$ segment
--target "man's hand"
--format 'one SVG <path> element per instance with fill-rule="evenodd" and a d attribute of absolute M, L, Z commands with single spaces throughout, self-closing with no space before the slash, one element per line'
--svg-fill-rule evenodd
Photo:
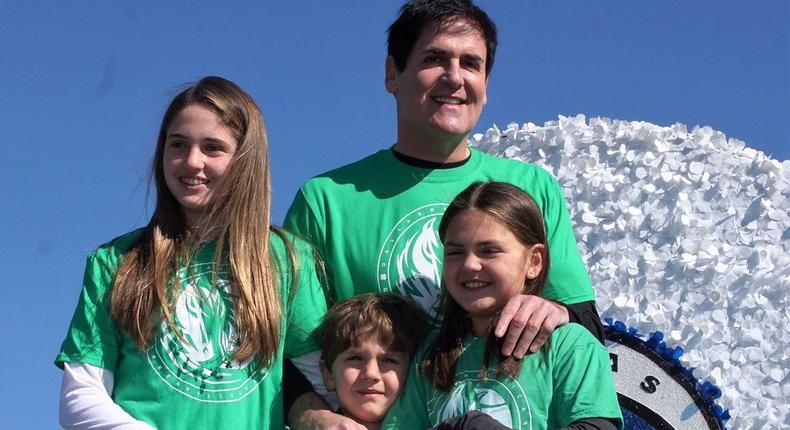
<path fill-rule="evenodd" d="M 304 413 L 296 426 L 291 425 L 291 429 L 300 430 L 366 430 L 366 427 L 349 418 L 327 410 L 311 410 Z"/>
<path fill-rule="evenodd" d="M 325 402 L 316 393 L 306 393 L 299 397 L 290 408 L 288 415 L 290 427 L 295 430 L 366 430 L 366 427 L 349 418 L 331 411 Z"/>
<path fill-rule="evenodd" d="M 512 355 L 519 360 L 528 352 L 537 352 L 546 341 L 557 326 L 569 323 L 569 315 L 567 309 L 560 304 L 546 300 L 534 295 L 519 295 L 510 299 L 502 311 L 497 322 L 494 333 L 498 337 L 504 336 L 507 330 L 507 335 L 503 343 L 502 354 L 506 356 Z"/>

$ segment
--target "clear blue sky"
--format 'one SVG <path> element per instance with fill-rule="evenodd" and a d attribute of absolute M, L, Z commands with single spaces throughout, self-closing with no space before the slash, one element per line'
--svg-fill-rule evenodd
<path fill-rule="evenodd" d="M 209 74 L 229 77 L 251 93 L 263 108 L 269 130 L 274 183 L 274 218 L 279 223 L 297 187 L 308 177 L 394 143 L 395 118 L 393 98 L 382 88 L 386 28 L 396 14 L 400 1 L 344 1 L 232 2 L 219 8 L 215 2 L 56 1 L 40 2 L 0 1 L 0 124 L 3 152 L 0 228 L 0 263 L 6 268 L 2 283 L 5 310 L 0 317 L 1 358 L 0 428 L 55 428 L 57 421 L 57 402 L 61 373 L 52 364 L 78 298 L 85 258 L 93 247 L 148 221 L 145 203 L 149 161 L 162 112 L 179 85 Z M 542 122 L 577 113 L 669 125 L 675 122 L 709 125 L 781 160 L 790 158 L 790 2 L 783 0 L 758 1 L 554 1 L 480 0 L 499 27 L 501 41 L 479 130 L 512 122 Z"/>

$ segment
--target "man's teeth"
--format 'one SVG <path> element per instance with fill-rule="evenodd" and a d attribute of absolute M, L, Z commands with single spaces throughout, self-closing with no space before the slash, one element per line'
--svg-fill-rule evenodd
<path fill-rule="evenodd" d="M 461 104 L 461 100 L 455 98 L 439 97 L 434 97 L 435 102 L 450 104 Z"/>
<path fill-rule="evenodd" d="M 189 185 L 197 185 L 204 184 L 208 182 L 206 179 L 194 178 L 189 178 L 183 177 L 179 180 L 183 183 Z"/>

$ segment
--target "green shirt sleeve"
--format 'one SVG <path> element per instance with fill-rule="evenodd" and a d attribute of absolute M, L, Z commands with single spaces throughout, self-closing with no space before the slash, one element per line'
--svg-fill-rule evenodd
<path fill-rule="evenodd" d="M 280 287 L 288 291 L 283 297 L 287 297 L 287 326 L 285 340 L 285 358 L 297 357 L 318 350 L 319 346 L 313 334 L 316 329 L 320 324 L 326 311 L 326 302 L 321 285 L 316 274 L 315 262 L 310 245 L 293 237 L 294 250 L 299 263 L 298 270 L 292 270 L 287 282 Z M 292 276 L 297 276 L 296 286 L 291 282 Z"/>
<path fill-rule="evenodd" d="M 551 177 L 546 192 L 546 197 L 543 201 L 543 214 L 548 236 L 547 238 L 550 255 L 550 267 L 546 287 L 542 296 L 547 299 L 569 304 L 595 300 L 588 272 L 579 252 L 569 212 L 562 189 L 553 177 Z"/>
<path fill-rule="evenodd" d="M 313 210 L 305 197 L 304 189 L 300 188 L 286 214 L 284 222 L 284 227 L 291 232 L 308 241 L 322 253 L 324 250 L 324 233 L 320 227 Z"/>
<path fill-rule="evenodd" d="M 555 420 L 556 427 L 567 427 L 574 421 L 591 418 L 608 418 L 616 421 L 619 429 L 623 426 L 621 413 L 613 381 L 608 352 L 595 338 L 582 327 L 571 323 L 564 331 L 565 335 L 552 337 L 552 341 L 557 341 L 555 361 L 553 368 L 554 391 L 549 416 Z"/>
<path fill-rule="evenodd" d="M 62 369 L 64 362 L 84 363 L 114 371 L 117 362 L 121 341 L 121 334 L 115 323 L 110 316 L 110 305 L 111 287 L 118 267 L 108 260 L 108 250 L 100 249 L 91 254 L 88 258 L 84 275 L 82 291 L 65 339 L 62 344 L 60 352 L 55 359 L 55 364 Z"/>

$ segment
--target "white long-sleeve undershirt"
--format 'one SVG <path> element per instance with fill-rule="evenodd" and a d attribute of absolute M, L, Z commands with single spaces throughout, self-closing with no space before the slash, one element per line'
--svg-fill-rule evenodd
<path fill-rule="evenodd" d="M 87 430 L 156 430 L 151 425 L 135 419 L 117 404 L 113 400 L 110 395 L 114 385 L 114 377 L 112 372 L 99 367 L 83 363 L 73 363 L 65 362 L 64 366 L 59 409 L 59 422 L 64 429 Z"/>

